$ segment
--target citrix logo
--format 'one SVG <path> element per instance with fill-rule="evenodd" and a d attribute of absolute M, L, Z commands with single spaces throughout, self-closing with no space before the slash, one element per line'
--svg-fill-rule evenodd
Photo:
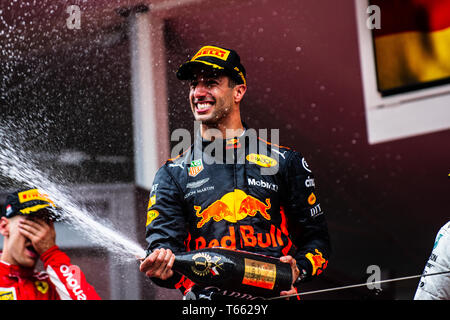
<path fill-rule="evenodd" d="M 60 267 L 60 271 L 66 279 L 66 281 L 69 287 L 70 287 L 77 298 L 77 300 L 86 300 L 86 296 L 80 286 L 80 276 L 81 272 L 79 268 L 77 266 L 73 266 L 61 265 Z"/>

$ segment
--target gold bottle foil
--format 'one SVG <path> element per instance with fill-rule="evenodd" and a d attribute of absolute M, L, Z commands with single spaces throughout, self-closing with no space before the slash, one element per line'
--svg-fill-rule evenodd
<path fill-rule="evenodd" d="M 276 279 L 276 265 L 269 263 L 245 258 L 245 270 L 243 279 L 242 283 L 248 285 L 259 287 L 272 290 L 274 287 Z"/>

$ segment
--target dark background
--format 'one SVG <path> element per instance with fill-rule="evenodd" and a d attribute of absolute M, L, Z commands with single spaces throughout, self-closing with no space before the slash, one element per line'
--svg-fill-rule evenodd
<path fill-rule="evenodd" d="M 252 128 L 280 128 L 280 144 L 290 146 L 304 154 L 314 172 L 320 200 L 327 215 L 334 253 L 329 264 L 329 280 L 340 284 L 350 279 L 364 282 L 367 278 L 366 269 L 369 265 L 379 265 L 384 278 L 420 274 L 431 251 L 435 236 L 440 227 L 449 220 L 448 179 L 449 166 L 448 131 L 373 145 L 368 145 L 354 6 L 352 1 L 285 1 L 281 7 L 270 1 L 244 3 L 211 11 L 205 16 L 200 13 L 171 19 L 167 24 L 168 49 L 174 62 L 169 65 L 169 96 L 172 101 L 171 107 L 179 112 L 171 125 L 188 124 L 186 118 L 191 118 L 187 98 L 187 90 L 181 86 L 173 74 L 180 63 L 204 44 L 217 44 L 237 50 L 247 71 L 248 89 L 242 107 L 243 120 Z M 418 281 L 410 280 L 386 288 L 390 295 L 409 299 L 413 297 Z M 337 299 L 342 292 L 329 295 Z M 180 111 L 180 105 L 184 106 L 185 112 Z"/>
<path fill-rule="evenodd" d="M 167 55 L 167 72 L 170 130 L 193 127 L 193 118 L 189 109 L 187 88 L 175 78 L 175 69 L 204 44 L 213 44 L 237 50 L 247 71 L 248 89 L 242 105 L 243 120 L 252 128 L 280 129 L 280 144 L 291 147 L 304 154 L 315 175 L 319 199 L 327 216 L 334 253 L 322 280 L 304 286 L 305 290 L 365 282 L 368 276 L 366 270 L 369 265 L 379 265 L 385 278 L 420 274 L 431 251 L 435 235 L 441 226 L 449 220 L 449 130 L 373 145 L 368 144 L 354 5 L 353 1 L 263 1 L 202 1 L 167 15 L 164 26 Z M 65 3 L 43 1 L 39 8 L 6 1 L 1 3 L 0 40 L 1 104 L 0 119 L 24 128 L 22 133 L 12 130 L 11 134 L 24 149 L 36 150 L 36 156 L 47 170 L 66 183 L 134 183 L 129 42 L 127 19 L 117 14 L 115 9 L 127 5 L 127 1 L 80 3 L 83 14 L 81 30 L 68 30 L 65 26 Z M 319 295 L 308 299 L 362 299 L 367 298 L 412 299 L 419 279 L 382 286 L 383 292 L 377 295 L 365 289 Z M 138 206 L 145 207 L 148 200 L 145 191 L 139 190 Z M 0 185 L 7 191 L 13 184 L 4 173 Z M 143 242 L 143 227 L 137 231 Z M 137 212 L 138 220 L 146 213 Z"/>

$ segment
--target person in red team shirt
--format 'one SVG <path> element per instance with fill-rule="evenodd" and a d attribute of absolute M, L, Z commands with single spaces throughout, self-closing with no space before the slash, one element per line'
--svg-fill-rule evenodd
<path fill-rule="evenodd" d="M 53 223 L 55 217 L 48 208 L 55 206 L 51 200 L 37 189 L 20 190 L 7 196 L 4 213 L 0 219 L 0 232 L 3 236 L 3 250 L 0 255 L 0 300 L 100 300 L 99 296 L 93 287 L 86 280 L 85 276 L 77 266 L 71 264 L 69 257 L 59 249 L 55 242 L 56 234 Z M 40 258 L 46 271 L 38 272 L 34 268 Z"/>

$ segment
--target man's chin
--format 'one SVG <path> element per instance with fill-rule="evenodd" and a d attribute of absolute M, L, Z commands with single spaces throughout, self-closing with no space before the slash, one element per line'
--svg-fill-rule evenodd
<path fill-rule="evenodd" d="M 20 266 L 26 268 L 34 268 L 36 266 L 38 259 L 36 258 L 37 259 L 28 258 L 28 257 L 26 258 L 21 260 L 19 263 Z"/>
<path fill-rule="evenodd" d="M 30 268 L 35 266 L 39 258 L 39 255 L 36 253 L 27 251 L 24 255 L 20 260 L 20 265 L 24 267 Z"/>
<path fill-rule="evenodd" d="M 202 115 L 196 114 L 195 116 L 195 120 L 200 122 L 205 125 L 210 126 L 215 126 L 217 122 L 217 119 L 212 115 Z"/>

